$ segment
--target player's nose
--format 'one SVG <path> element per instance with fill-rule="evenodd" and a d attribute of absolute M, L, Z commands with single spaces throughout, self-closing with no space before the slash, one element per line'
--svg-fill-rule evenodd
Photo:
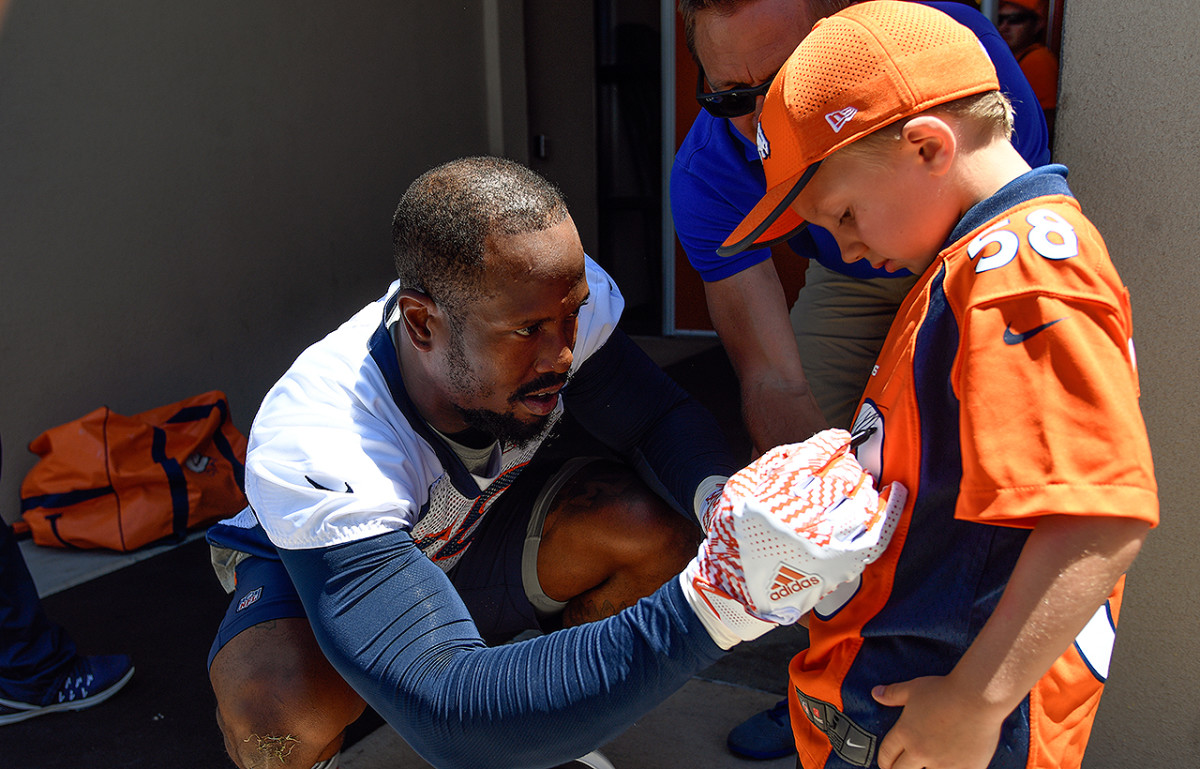
<path fill-rule="evenodd" d="M 573 361 L 573 349 L 575 333 L 574 323 L 563 323 L 556 326 L 555 333 L 546 333 L 540 349 L 537 369 L 542 372 L 551 371 L 558 373 L 566 373 L 570 368 Z"/>

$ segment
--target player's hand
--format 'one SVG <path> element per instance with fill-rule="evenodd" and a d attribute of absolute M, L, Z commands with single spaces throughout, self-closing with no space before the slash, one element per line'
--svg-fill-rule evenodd
<path fill-rule="evenodd" d="M 727 481 L 700 551 L 681 576 L 684 592 L 716 640 L 725 647 L 757 637 L 776 624 L 792 624 L 840 584 L 856 578 L 887 546 L 906 497 L 904 486 L 892 484 L 880 494 L 850 451 L 850 434 L 843 430 L 825 430 L 805 442 L 774 448 Z"/>
<path fill-rule="evenodd" d="M 872 695 L 881 705 L 904 708 L 897 722 L 880 743 L 877 760 L 881 769 L 986 769 L 996 750 L 1002 724 L 1007 714 L 988 709 L 976 696 L 962 692 L 960 687 L 953 686 L 948 677 L 932 676 L 874 688 Z"/>

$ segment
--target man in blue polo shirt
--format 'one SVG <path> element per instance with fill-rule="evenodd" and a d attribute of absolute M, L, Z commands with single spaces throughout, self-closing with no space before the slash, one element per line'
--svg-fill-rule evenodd
<path fill-rule="evenodd" d="M 808 259 L 804 285 L 789 312 L 770 248 L 756 249 L 725 257 L 717 249 L 765 192 L 765 180 L 755 141 L 758 116 L 766 90 L 781 65 L 817 21 L 853 4 L 854 0 L 680 0 L 688 47 L 700 68 L 697 96 L 703 108 L 677 152 L 671 180 L 671 202 L 676 231 L 691 263 L 703 278 L 709 314 L 739 377 L 744 419 L 756 452 L 804 439 L 826 426 L 847 427 L 898 306 L 915 280 L 906 270 L 895 274 L 873 269 L 866 262 L 844 263 L 832 235 L 814 226 L 774 248 Z M 1032 167 L 1049 162 L 1048 135 L 1040 105 L 1003 39 L 989 21 L 971 7 L 957 2 L 926 2 L 974 31 L 994 62 L 1001 86 L 1016 110 L 1015 146 Z M 759 714 L 730 734 L 730 749 L 749 758 L 774 758 L 792 752 L 792 735 L 784 701 L 781 707 Z"/>

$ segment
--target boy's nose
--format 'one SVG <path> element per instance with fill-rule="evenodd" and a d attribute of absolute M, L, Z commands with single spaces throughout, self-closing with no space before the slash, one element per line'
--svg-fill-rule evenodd
<path fill-rule="evenodd" d="M 849 263 L 857 262 L 865 257 L 867 250 L 864 244 L 858 241 L 849 241 L 838 239 L 841 255 L 844 262 Z"/>

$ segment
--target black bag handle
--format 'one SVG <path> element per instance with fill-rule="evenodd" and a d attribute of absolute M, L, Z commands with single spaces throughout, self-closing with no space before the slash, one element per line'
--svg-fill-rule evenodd
<path fill-rule="evenodd" d="M 185 538 L 188 528 L 189 507 L 186 477 L 178 461 L 165 455 L 166 433 L 162 428 L 153 427 L 152 459 L 162 466 L 167 477 L 172 503 L 173 534 L 177 539 Z M 244 465 L 239 461 L 228 440 L 221 431 L 229 416 L 227 401 L 218 398 L 214 403 L 184 407 L 166 421 L 167 425 L 206 420 L 214 408 L 218 410 L 220 417 L 212 439 L 218 451 L 232 466 L 238 487 L 244 491 Z"/>

